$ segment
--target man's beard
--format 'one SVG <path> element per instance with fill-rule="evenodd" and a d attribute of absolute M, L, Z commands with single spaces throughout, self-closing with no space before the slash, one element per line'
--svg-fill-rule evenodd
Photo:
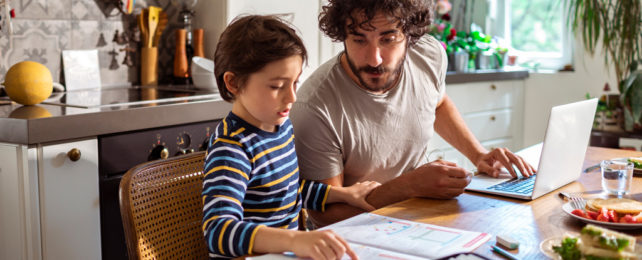
<path fill-rule="evenodd" d="M 379 86 L 367 84 L 359 72 L 372 73 L 378 73 L 383 74 L 391 71 L 391 69 L 387 68 L 382 65 L 374 67 L 368 65 L 357 68 L 355 64 L 351 61 L 350 57 L 346 51 L 344 51 L 349 66 L 352 72 L 358 79 L 360 84 L 366 89 L 370 91 L 376 92 L 383 91 L 390 89 L 392 85 L 396 83 L 401 73 L 405 59 L 407 53 L 404 53 L 403 57 L 400 61 L 396 68 L 393 69 L 392 72 L 385 83 Z M 380 78 L 372 78 L 371 81 L 375 84 L 379 83 Z"/>

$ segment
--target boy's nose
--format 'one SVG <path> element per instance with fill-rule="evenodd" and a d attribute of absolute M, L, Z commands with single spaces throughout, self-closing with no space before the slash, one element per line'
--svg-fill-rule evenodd
<path fill-rule="evenodd" d="M 296 85 L 293 84 L 293 85 L 289 87 L 289 89 L 286 94 L 284 98 L 284 101 L 287 103 L 294 103 L 296 100 Z"/>

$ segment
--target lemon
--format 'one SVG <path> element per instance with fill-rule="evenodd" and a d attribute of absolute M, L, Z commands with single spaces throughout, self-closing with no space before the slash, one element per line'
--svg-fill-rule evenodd
<path fill-rule="evenodd" d="M 13 65 L 9 70 L 5 76 L 5 82 L 3 83 L 7 94 L 13 101 L 25 105 L 32 105 L 37 104 L 45 100 L 51 95 L 53 88 L 53 80 L 50 72 L 47 67 L 37 62 L 29 61 L 24 61 Z"/>

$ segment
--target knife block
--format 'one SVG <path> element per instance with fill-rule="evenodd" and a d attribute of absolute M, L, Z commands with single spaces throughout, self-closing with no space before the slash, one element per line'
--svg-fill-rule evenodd
<path fill-rule="evenodd" d="M 157 63 L 158 51 L 157 47 L 143 47 L 141 55 L 141 85 L 157 85 L 158 81 L 157 70 Z"/>

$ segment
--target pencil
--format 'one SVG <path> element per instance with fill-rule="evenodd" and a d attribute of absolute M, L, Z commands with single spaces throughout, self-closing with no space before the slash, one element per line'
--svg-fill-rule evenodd
<path fill-rule="evenodd" d="M 492 251 L 497 253 L 508 259 L 513 260 L 520 260 L 512 254 L 494 245 L 492 245 Z"/>

